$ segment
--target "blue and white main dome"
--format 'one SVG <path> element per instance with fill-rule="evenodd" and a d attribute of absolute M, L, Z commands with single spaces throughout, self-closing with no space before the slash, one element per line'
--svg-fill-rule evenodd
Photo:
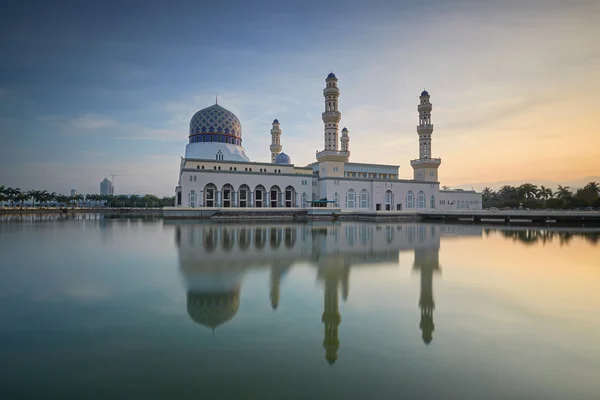
<path fill-rule="evenodd" d="M 289 156 L 285 153 L 282 152 L 276 156 L 274 161 L 276 165 L 277 164 L 291 164 L 291 160 Z"/>
<path fill-rule="evenodd" d="M 217 104 L 203 109 L 195 113 L 190 122 L 190 139 L 192 135 L 216 135 L 228 137 L 232 139 L 235 138 L 234 143 L 242 140 L 242 128 L 239 119 L 231 112 Z M 195 140 L 199 142 L 204 140 Z"/>

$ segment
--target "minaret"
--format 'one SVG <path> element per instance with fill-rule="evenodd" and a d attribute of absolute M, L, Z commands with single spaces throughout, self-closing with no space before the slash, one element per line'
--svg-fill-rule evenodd
<path fill-rule="evenodd" d="M 345 162 L 349 162 L 349 158 L 350 154 L 349 144 L 350 138 L 348 134 L 349 132 L 348 130 L 345 126 L 342 131 L 342 135 L 340 140 L 341 142 L 341 150 L 342 152 L 346 152 L 347 154 Z"/>
<path fill-rule="evenodd" d="M 438 169 L 441 162 L 441 158 L 432 158 L 431 145 L 431 136 L 433 132 L 433 126 L 431 123 L 431 117 L 432 105 L 429 100 L 431 95 L 425 90 L 420 94 L 420 102 L 417 108 L 419 113 L 419 124 L 417 127 L 417 131 L 419 138 L 419 159 L 411 160 L 411 165 L 414 170 L 414 179 L 419 181 L 438 182 Z"/>
<path fill-rule="evenodd" d="M 420 328 L 422 332 L 422 338 L 425 344 L 429 344 L 432 340 L 432 335 L 434 330 L 433 313 L 435 306 L 433 295 L 432 281 L 434 272 L 439 272 L 439 248 L 415 249 L 415 254 L 414 269 L 420 271 L 421 279 L 421 284 L 419 304 L 421 312 Z"/>
<path fill-rule="evenodd" d="M 322 321 L 325 325 L 325 330 L 323 343 L 323 347 L 326 351 L 326 359 L 331 366 L 337 361 L 337 354 L 340 344 L 338 336 L 338 328 L 341 322 L 341 316 L 339 312 L 338 292 L 339 282 L 339 277 L 333 274 L 327 274 L 325 278 L 324 311 L 322 317 Z"/>
<path fill-rule="evenodd" d="M 271 134 L 272 138 L 272 142 L 270 146 L 271 156 L 271 162 L 275 164 L 275 159 L 278 154 L 281 153 L 282 149 L 280 138 L 282 132 L 280 126 L 278 119 L 274 119 L 272 125 Z"/>
<path fill-rule="evenodd" d="M 338 109 L 338 100 L 340 92 L 337 83 L 338 80 L 332 71 L 326 78 L 326 88 L 322 91 L 325 99 L 325 112 L 323 112 L 322 117 L 324 124 L 324 150 L 334 151 L 338 151 L 338 125 L 341 119 L 341 114 Z"/>

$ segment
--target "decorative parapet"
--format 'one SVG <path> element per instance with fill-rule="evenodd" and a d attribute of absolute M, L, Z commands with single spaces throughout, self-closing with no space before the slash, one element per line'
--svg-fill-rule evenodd
<path fill-rule="evenodd" d="M 328 159 L 334 161 L 344 161 L 348 159 L 350 155 L 350 152 L 346 151 L 324 150 L 322 151 L 317 151 L 316 156 L 317 160 L 322 161 L 324 161 Z"/>
<path fill-rule="evenodd" d="M 410 162 L 411 166 L 428 166 L 426 165 L 435 166 L 433 167 L 438 166 L 441 164 L 441 158 L 429 158 L 427 159 L 419 159 L 411 160 Z"/>

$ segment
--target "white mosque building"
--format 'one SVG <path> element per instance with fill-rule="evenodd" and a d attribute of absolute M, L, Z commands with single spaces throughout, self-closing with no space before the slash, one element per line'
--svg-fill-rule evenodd
<path fill-rule="evenodd" d="M 316 153 L 316 162 L 303 166 L 294 165 L 289 155 L 282 151 L 282 131 L 280 123 L 276 118 L 272 123 L 270 148 L 271 162 L 251 162 L 242 145 L 242 125 L 234 114 L 217 104 L 198 111 L 190 121 L 189 140 L 180 167 L 179 181 L 176 190 L 175 207 L 183 208 L 308 208 L 326 200 L 328 206 L 347 211 L 401 211 L 482 209 L 482 194 L 465 190 L 441 190 L 438 175 L 441 159 L 432 157 L 431 137 L 433 130 L 431 119 L 432 106 L 428 91 L 421 92 L 418 108 L 419 120 L 417 131 L 419 138 L 419 158 L 410 162 L 413 172 L 413 179 L 400 179 L 399 165 L 391 165 L 351 162 L 349 129 L 339 131 L 341 116 L 338 105 L 340 92 L 337 77 L 331 72 L 327 77 L 324 91 L 325 109 L 322 115 L 324 126 L 324 149 Z"/>

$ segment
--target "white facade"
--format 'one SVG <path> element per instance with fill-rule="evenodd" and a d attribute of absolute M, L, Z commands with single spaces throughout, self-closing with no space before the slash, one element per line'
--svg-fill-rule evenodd
<path fill-rule="evenodd" d="M 242 135 L 241 124 L 235 115 L 217 104 L 197 112 L 190 123 L 189 143 L 186 147 L 185 158 L 181 159 L 179 181 L 176 191 L 176 207 L 234 207 L 305 208 L 311 206 L 310 201 L 327 200 L 329 205 L 343 210 L 394 211 L 482 209 L 482 195 L 473 191 L 457 191 L 441 190 L 437 173 L 442 160 L 431 156 L 431 136 L 433 129 L 431 122 L 431 106 L 429 93 L 424 90 L 420 97 L 418 134 L 419 138 L 419 158 L 410 162 L 414 172 L 413 179 L 401 179 L 398 165 L 369 164 L 350 162 L 350 138 L 345 127 L 338 136 L 341 114 L 338 107 L 339 91 L 336 76 L 332 73 L 327 76 L 324 92 L 325 110 L 322 115 L 324 126 L 324 150 L 316 154 L 317 161 L 303 168 L 293 165 L 289 156 L 282 152 L 282 130 L 277 119 L 273 121 L 270 146 L 271 162 L 251 162 L 242 145 Z"/>

